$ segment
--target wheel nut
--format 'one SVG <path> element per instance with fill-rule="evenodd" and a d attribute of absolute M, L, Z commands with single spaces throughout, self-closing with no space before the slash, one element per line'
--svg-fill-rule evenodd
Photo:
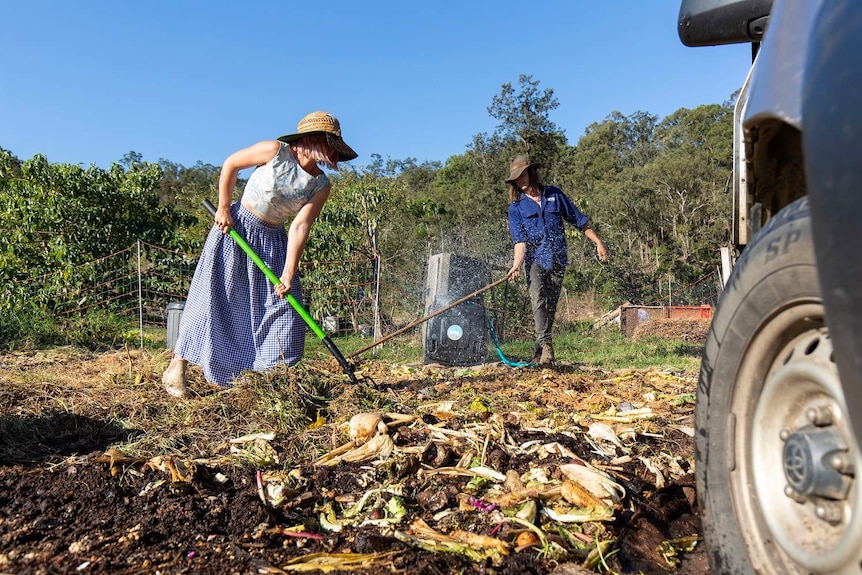
<path fill-rule="evenodd" d="M 812 407 L 807 410 L 805 414 L 807 419 L 816 426 L 821 427 L 831 425 L 833 421 L 833 415 L 829 406 L 820 406 L 818 407 Z"/>
<path fill-rule="evenodd" d="M 833 452 L 829 457 L 828 462 L 831 467 L 843 475 L 855 476 L 855 471 L 853 462 L 846 452 Z"/>
<path fill-rule="evenodd" d="M 824 502 L 819 504 L 815 508 L 815 515 L 820 519 L 832 525 L 838 525 L 843 520 L 843 512 L 842 507 L 838 504 L 833 504 Z"/>
<path fill-rule="evenodd" d="M 788 428 L 783 428 L 779 433 L 779 437 L 782 441 L 786 441 L 790 435 L 791 433 L 790 429 Z"/>
<path fill-rule="evenodd" d="M 789 498 L 800 504 L 804 503 L 808 500 L 804 496 L 789 485 L 786 485 L 784 489 L 784 494 Z"/>

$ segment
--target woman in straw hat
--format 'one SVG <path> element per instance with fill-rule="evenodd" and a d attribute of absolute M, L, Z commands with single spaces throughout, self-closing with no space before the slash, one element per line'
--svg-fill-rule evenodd
<path fill-rule="evenodd" d="M 297 270 L 312 225 L 320 213 L 330 193 L 330 182 L 322 167 L 337 170 L 338 163 L 356 158 L 357 154 L 343 141 L 339 121 L 327 112 L 314 112 L 300 119 L 295 133 L 270 141 L 263 141 L 233 153 L 225 160 L 220 174 L 218 206 L 212 227 L 195 271 L 181 318 L 172 361 L 163 375 L 163 383 L 168 393 L 177 397 L 188 397 L 186 370 L 188 361 L 200 365 L 208 382 L 226 387 L 244 370 L 262 371 L 280 364 L 294 365 L 304 354 L 305 324 L 301 317 L 284 299 L 289 290 L 299 302 L 303 301 Z M 237 230 L 282 282 L 274 288 L 263 273 L 227 234 L 231 227 Z M 234 202 L 233 197 L 239 171 L 255 166 L 238 201 Z M 287 231 L 284 225 L 289 218 L 293 218 Z"/>
<path fill-rule="evenodd" d="M 589 220 L 558 187 L 543 185 L 540 181 L 537 169 L 541 164 L 531 162 L 528 156 L 519 153 L 512 161 L 506 182 L 509 186 L 509 201 L 508 216 L 510 232 L 514 247 L 514 258 L 512 266 L 507 275 L 510 282 L 518 278 L 523 264 L 531 300 L 536 332 L 536 340 L 532 362 L 542 365 L 553 364 L 555 359 L 552 341 L 552 329 L 567 262 L 567 245 L 565 237 L 564 222 L 568 222 L 580 231 L 596 245 L 598 258 L 603 262 L 607 260 L 607 249 L 590 224 Z"/>

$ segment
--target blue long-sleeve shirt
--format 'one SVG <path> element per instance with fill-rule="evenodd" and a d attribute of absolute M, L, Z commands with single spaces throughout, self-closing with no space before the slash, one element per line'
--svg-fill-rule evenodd
<path fill-rule="evenodd" d="M 545 186 L 541 198 L 541 206 L 524 194 L 509 205 L 508 212 L 509 228 L 513 244 L 526 243 L 525 264 L 527 270 L 534 260 L 544 269 L 552 270 L 554 260 L 563 266 L 568 264 L 567 245 L 565 237 L 564 222 L 568 222 L 581 232 L 587 227 L 589 220 L 559 188 L 552 186 Z"/>

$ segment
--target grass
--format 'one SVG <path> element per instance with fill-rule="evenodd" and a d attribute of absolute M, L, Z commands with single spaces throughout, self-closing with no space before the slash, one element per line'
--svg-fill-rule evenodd
<path fill-rule="evenodd" d="M 556 359 L 604 369 L 642 368 L 653 367 L 682 370 L 698 370 L 703 345 L 680 340 L 651 337 L 635 340 L 626 337 L 615 327 L 594 329 L 589 321 L 557 325 L 554 344 Z M 0 321 L 0 332 L 5 331 L 7 347 L 11 349 L 37 349 L 53 345 L 71 345 L 94 349 L 115 349 L 124 345 L 140 347 L 142 337 L 137 325 L 124 318 L 116 318 L 108 314 L 96 312 L 83 317 L 52 322 L 43 317 L 11 317 Z M 355 335 L 339 335 L 331 338 L 339 350 L 352 364 L 363 358 L 403 364 L 423 363 L 424 351 L 418 328 L 386 341 L 352 357 L 355 352 L 370 345 L 373 340 Z M 505 358 L 511 361 L 529 361 L 532 356 L 533 343 L 529 336 L 510 338 L 501 343 L 501 350 Z M 145 327 L 143 334 L 144 349 L 154 351 L 165 350 L 166 330 L 162 327 Z M 327 347 L 309 330 L 306 341 L 306 357 L 312 359 L 326 359 L 332 357 Z M 495 362 L 500 360 L 499 354 L 489 337 L 487 361 Z"/>
<path fill-rule="evenodd" d="M 704 344 L 695 344 L 681 340 L 654 337 L 635 340 L 627 337 L 614 327 L 594 329 L 588 321 L 561 326 L 555 333 L 554 346 L 557 359 L 604 369 L 645 368 L 649 367 L 690 371 L 696 371 L 699 367 Z M 406 333 L 363 352 L 360 356 L 396 363 L 421 363 L 425 354 L 417 333 Z M 509 361 L 530 361 L 533 350 L 533 341 L 524 338 L 501 343 L 501 352 Z M 349 360 L 352 353 L 372 343 L 369 338 L 347 335 L 332 338 L 337 347 Z M 328 350 L 312 334 L 306 342 L 306 357 L 325 358 L 329 356 Z M 489 362 L 500 361 L 500 356 L 489 337 L 487 358 Z"/>
<path fill-rule="evenodd" d="M 617 329 L 607 328 L 599 330 L 590 330 L 576 329 L 560 335 L 555 346 L 558 357 L 604 369 L 641 368 L 656 367 L 689 371 L 699 369 L 704 344 L 694 344 L 680 340 L 659 338 L 647 338 L 636 340 L 626 337 Z"/>
<path fill-rule="evenodd" d="M 614 328 L 593 329 L 589 323 L 580 323 L 561 327 L 554 335 L 554 350 L 557 359 L 609 370 L 629 368 L 637 369 L 650 367 L 666 369 L 695 370 L 699 368 L 703 345 L 673 339 L 651 338 L 632 340 Z M 501 349 L 506 358 L 513 361 L 529 361 L 533 351 L 533 341 L 522 341 L 502 342 Z M 490 343 L 490 353 L 497 359 L 496 349 Z"/>

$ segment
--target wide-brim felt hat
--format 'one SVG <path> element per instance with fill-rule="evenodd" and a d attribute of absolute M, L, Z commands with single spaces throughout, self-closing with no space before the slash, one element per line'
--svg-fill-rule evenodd
<path fill-rule="evenodd" d="M 279 141 L 291 143 L 305 136 L 316 134 L 325 134 L 328 145 L 338 152 L 339 161 L 350 161 L 359 156 L 343 139 L 340 124 L 337 118 L 328 112 L 316 111 L 305 116 L 298 123 L 296 133 L 285 135 L 278 138 Z"/>
<path fill-rule="evenodd" d="M 510 165 L 509 174 L 505 181 L 507 183 L 513 183 L 528 167 L 536 167 L 534 168 L 542 167 L 542 163 L 532 162 L 527 154 L 518 154 L 513 159 Z"/>

